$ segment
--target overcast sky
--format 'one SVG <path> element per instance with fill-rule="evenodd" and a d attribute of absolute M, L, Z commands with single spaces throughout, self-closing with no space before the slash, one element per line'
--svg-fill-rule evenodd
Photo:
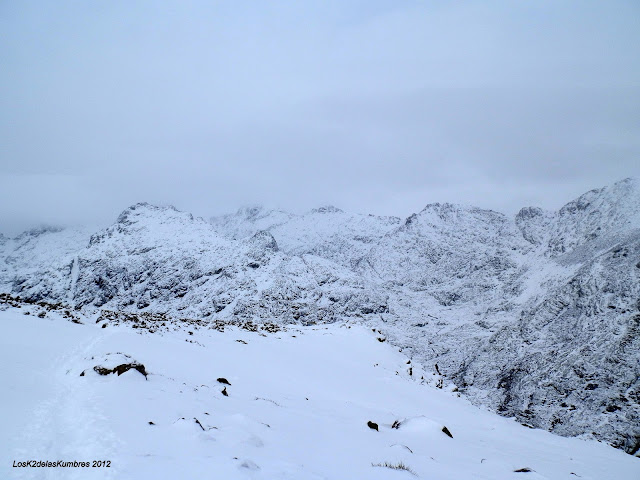
<path fill-rule="evenodd" d="M 556 209 L 587 190 L 640 174 L 640 1 L 415 1 L 393 0 L 255 1 L 0 1 L 0 232 L 12 234 L 33 224 L 109 223 L 126 207 L 138 201 L 172 205 L 203 217 L 236 210 L 241 205 L 260 203 L 298 211 L 329 203 L 350 211 L 405 216 L 436 200 L 471 204 L 512 214 L 527 204 Z"/>

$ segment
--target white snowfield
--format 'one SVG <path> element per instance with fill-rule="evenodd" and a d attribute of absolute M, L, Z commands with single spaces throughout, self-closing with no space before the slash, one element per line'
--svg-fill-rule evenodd
<path fill-rule="evenodd" d="M 421 381 L 422 376 L 432 375 L 409 363 L 404 354 L 361 325 L 344 322 L 319 326 L 290 326 L 276 333 L 260 333 L 227 326 L 223 332 L 193 325 L 162 333 L 109 324 L 106 329 L 95 324 L 95 317 L 81 317 L 82 324 L 72 323 L 53 311 L 38 319 L 36 306 L 1 310 L 0 380 L 3 384 L 1 418 L 1 478 L 71 479 L 330 479 L 551 479 L 640 479 L 640 460 L 600 442 L 558 436 L 525 427 L 514 421 L 475 407 L 455 393 L 437 389 Z M 13 463 L 32 461 L 110 462 L 110 467 L 13 467 Z M 138 366 L 125 372 L 99 375 L 93 367 L 113 368 L 126 364 Z M 367 425 L 368 421 L 378 424 L 378 432 Z M 441 431 L 446 426 L 453 439 Z"/>

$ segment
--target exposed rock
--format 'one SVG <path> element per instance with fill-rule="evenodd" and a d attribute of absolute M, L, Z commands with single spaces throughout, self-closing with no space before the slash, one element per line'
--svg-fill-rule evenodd
<path fill-rule="evenodd" d="M 136 362 L 132 363 L 121 364 L 111 369 L 101 366 L 95 366 L 94 369 L 95 372 L 101 375 L 108 375 L 116 372 L 118 376 L 132 369 L 136 370 L 147 378 L 147 372 L 144 365 Z"/>

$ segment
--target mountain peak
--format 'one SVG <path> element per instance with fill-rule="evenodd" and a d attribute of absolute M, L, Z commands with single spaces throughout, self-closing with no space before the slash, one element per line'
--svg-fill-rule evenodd
<path fill-rule="evenodd" d="M 237 210 L 236 215 L 248 219 L 252 219 L 257 217 L 266 210 L 264 206 L 257 204 L 252 205 L 247 205 L 242 207 Z"/>
<path fill-rule="evenodd" d="M 558 212 L 556 222 L 556 229 L 549 244 L 553 253 L 560 254 L 568 253 L 579 246 L 596 239 L 600 239 L 606 236 L 619 234 L 640 228 L 640 181 L 636 178 L 627 178 L 612 185 L 589 191 L 563 206 Z"/>
<path fill-rule="evenodd" d="M 503 222 L 507 218 L 501 213 L 469 205 L 448 203 L 432 203 L 427 205 L 413 218 L 407 223 L 412 223 L 418 219 L 433 224 L 456 224 L 462 222 L 466 222 L 470 220 L 474 222 Z"/>
<path fill-rule="evenodd" d="M 492 210 L 484 209 L 472 205 L 444 202 L 442 203 L 438 202 L 428 204 L 418 213 L 421 214 L 427 212 L 437 212 L 441 214 L 445 214 L 455 212 L 484 212 L 502 215 L 501 214 Z"/>
<path fill-rule="evenodd" d="M 640 206 L 640 180 L 636 177 L 628 177 L 611 185 L 596 189 L 590 190 L 562 207 L 559 212 L 561 216 L 574 214 L 587 210 L 592 211 L 596 210 L 604 214 L 603 209 L 616 209 L 630 207 L 634 209 Z"/>
<path fill-rule="evenodd" d="M 145 202 L 138 202 L 124 210 L 118 217 L 117 222 L 125 221 L 132 216 L 139 216 L 146 215 L 150 213 L 170 211 L 171 212 L 179 212 L 175 207 L 171 205 L 163 206 L 159 206 L 155 205 Z"/>
<path fill-rule="evenodd" d="M 628 177 L 619 181 L 614 183 L 613 186 L 626 186 L 634 188 L 640 188 L 640 177 L 635 176 L 633 177 Z"/>
<path fill-rule="evenodd" d="M 325 205 L 311 210 L 311 213 L 317 213 L 321 214 L 332 213 L 344 213 L 344 211 L 334 206 L 330 205 Z"/>
<path fill-rule="evenodd" d="M 248 239 L 248 243 L 252 245 L 256 246 L 263 250 L 267 250 L 275 252 L 279 250 L 278 244 L 272 234 L 268 231 L 260 230 Z"/>
<path fill-rule="evenodd" d="M 145 219 L 160 216 L 171 216 L 169 217 L 183 216 L 190 220 L 194 219 L 193 215 L 189 213 L 181 212 L 172 205 L 162 206 L 153 205 L 146 202 L 141 202 L 133 205 L 124 210 L 118 217 L 115 224 L 126 225 L 131 225 Z"/>
<path fill-rule="evenodd" d="M 49 233 L 56 233 L 62 231 L 64 227 L 47 225 L 43 225 L 38 227 L 32 228 L 21 233 L 17 238 L 18 240 L 23 239 L 29 237 L 37 237 L 44 234 Z"/>
<path fill-rule="evenodd" d="M 155 241 L 161 238 L 165 240 L 172 238 L 199 235 L 206 237 L 213 233 L 211 225 L 200 218 L 195 218 L 192 214 L 181 211 L 172 206 L 159 206 L 143 202 L 132 205 L 123 211 L 112 225 L 91 235 L 89 242 L 90 246 L 102 243 L 107 239 L 116 236 L 124 236 L 135 235 L 146 241 Z"/>

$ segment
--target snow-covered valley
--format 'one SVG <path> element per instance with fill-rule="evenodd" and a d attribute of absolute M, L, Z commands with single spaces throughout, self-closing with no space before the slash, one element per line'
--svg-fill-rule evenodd
<path fill-rule="evenodd" d="M 42 443 L 26 443 L 30 449 L 62 448 L 66 454 L 93 445 L 76 436 L 104 430 L 99 448 L 123 454 L 119 443 L 139 434 L 120 430 L 104 412 L 110 401 L 120 409 L 145 407 L 113 398 L 102 385 L 116 380 L 95 377 L 95 358 L 112 370 L 119 351 L 146 365 L 150 373 L 176 378 L 207 371 L 209 362 L 220 362 L 216 342 L 232 342 L 218 327 L 269 333 L 268 351 L 301 344 L 301 336 L 319 342 L 296 352 L 297 361 L 280 371 L 280 362 L 269 367 L 271 377 L 291 376 L 318 399 L 326 383 L 292 368 L 294 363 L 309 371 L 328 368 L 344 373 L 343 380 L 369 392 L 356 376 L 361 375 L 373 382 L 406 382 L 409 400 L 392 408 L 375 403 L 381 428 L 395 420 L 424 416 L 447 425 L 457 441 L 455 421 L 422 412 L 421 402 L 441 397 L 482 407 L 493 422 L 502 422 L 494 413 L 517 420 L 508 425 L 526 424 L 542 431 L 524 434 L 550 438 L 543 431 L 609 445 L 638 457 L 640 448 L 640 179 L 629 179 L 586 193 L 554 213 L 526 206 L 513 218 L 494 211 L 453 204 L 432 204 L 405 219 L 348 213 L 334 207 L 321 207 L 300 215 L 255 207 L 207 220 L 169 207 L 139 203 L 124 210 L 113 224 L 97 231 L 85 228 L 37 228 L 13 238 L 0 237 L 0 310 L 11 316 L 16 338 L 44 336 L 16 352 L 7 344 L 17 363 L 5 362 L 3 374 L 16 395 L 8 397 L 7 422 L 24 428 L 26 408 L 37 408 L 42 431 L 32 430 Z M 189 405 L 205 400 L 203 389 L 211 390 L 216 402 L 228 400 L 250 384 L 259 386 L 268 375 L 236 385 L 229 375 L 254 379 L 251 368 L 268 368 L 260 353 L 237 341 L 225 352 L 237 370 L 215 373 L 230 380 L 229 397 L 221 398 L 210 378 L 186 377 L 181 382 L 200 390 L 174 396 L 176 383 L 163 384 L 161 390 L 134 390 L 178 417 L 152 420 L 158 427 L 183 417 L 204 422 L 201 412 L 179 414 L 181 398 Z M 394 360 L 368 373 L 347 370 L 356 357 L 338 357 L 372 338 L 353 334 L 375 330 L 379 352 L 398 350 L 411 362 L 412 376 Z M 16 312 L 46 307 L 56 306 L 47 314 L 91 324 L 100 318 L 106 329 L 65 323 L 40 323 L 26 314 L 18 326 Z M 337 478 L 337 470 L 326 470 L 325 452 L 318 451 L 300 461 L 302 478 L 318 468 L 328 478 Z M 39 367 L 63 356 L 74 357 L 68 376 L 49 375 Z M 285 384 L 244 393 L 286 405 Z M 66 409 L 91 417 L 80 433 L 67 424 Z M 79 405 L 63 400 L 79 385 L 91 386 Z M 166 359 L 146 360 L 145 341 L 154 350 L 166 342 Z M 56 336 L 56 326 L 70 334 L 42 348 L 36 345 Z M 341 338 L 341 345 L 324 345 L 320 331 Z M 185 340 L 190 352 L 201 352 L 201 361 L 174 346 Z M 194 327 L 193 334 L 172 332 L 176 323 Z M 262 467 L 250 475 L 267 475 L 268 466 L 252 457 L 251 462 Z M 165 454 L 174 437 L 169 435 L 156 446 Z M 238 408 L 242 416 L 253 412 L 253 402 Z M 396 395 L 386 389 L 382 397 L 391 406 Z M 394 379 L 368 376 L 392 370 Z M 123 337 L 123 347 L 103 343 Z M 125 338 L 135 339 L 142 350 L 130 347 Z M 510 445 L 490 438 L 491 448 Z M 335 433 L 313 426 L 329 439 Z M 289 435 L 290 422 L 276 436 Z M 255 343 L 268 341 L 251 331 Z M 77 332 L 87 332 L 87 339 L 75 339 Z M 293 423 L 293 410 L 282 414 Z M 140 439 L 139 447 L 150 448 L 146 439 Z M 50 403 L 34 406 L 37 397 Z M 118 380 L 137 376 L 133 370 Z M 389 461 L 373 458 L 364 463 Z"/>
<path fill-rule="evenodd" d="M 3 330 L 0 367 L 3 386 L 2 478 L 136 479 L 210 478 L 241 479 L 400 479 L 404 478 L 471 479 L 637 479 L 640 475 L 639 460 L 603 443 L 559 436 L 527 427 L 479 408 L 450 391 L 436 389 L 419 379 L 430 375 L 387 342 L 378 342 L 379 334 L 353 322 L 311 326 L 290 325 L 276 332 L 252 331 L 238 326 L 214 327 L 174 323 L 169 330 L 155 332 L 103 320 L 96 324 L 97 315 L 64 318 L 64 313 L 29 304 L 0 311 L 0 324 Z M 109 461 L 109 467 L 12 467 L 14 461 Z M 134 368 L 122 373 L 100 374 L 95 370 L 112 369 L 125 364 L 143 365 L 144 374 Z M 377 431 L 366 425 L 369 421 L 377 423 Z M 442 432 L 445 426 L 453 438 Z"/>

